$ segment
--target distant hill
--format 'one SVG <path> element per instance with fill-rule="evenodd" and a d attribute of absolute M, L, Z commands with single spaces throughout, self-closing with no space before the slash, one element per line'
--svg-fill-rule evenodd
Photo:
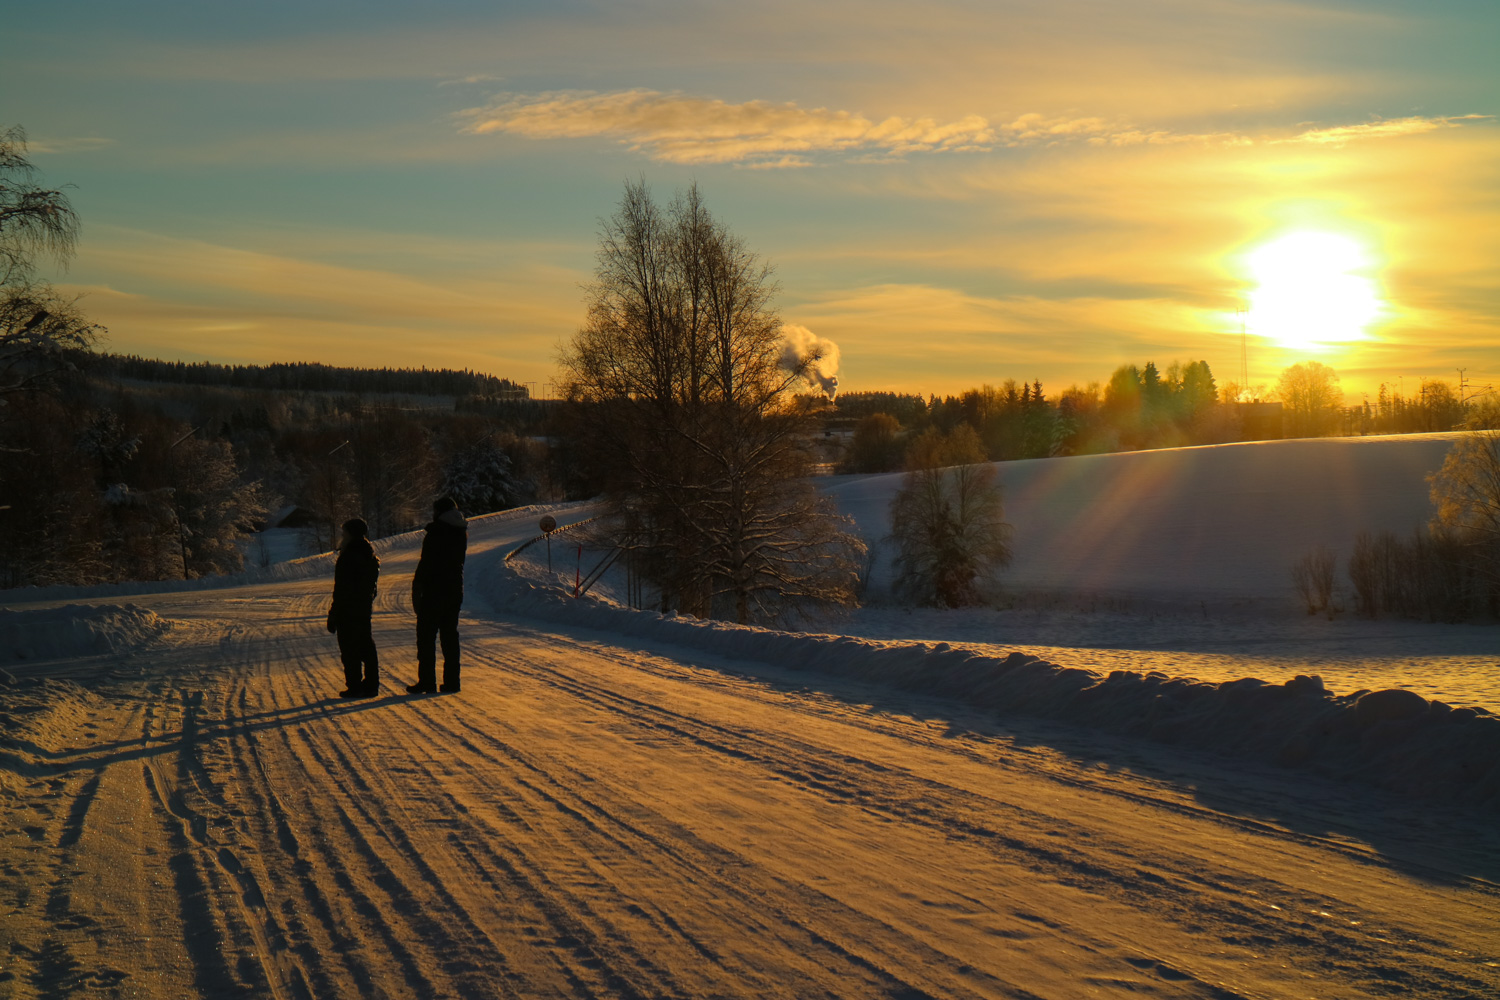
<path fill-rule="evenodd" d="M 130 355 L 101 354 L 95 370 L 116 378 L 172 384 L 220 386 L 281 391 L 323 391 L 376 394 L 404 394 L 460 397 L 469 396 L 524 400 L 528 395 L 525 386 L 504 378 L 468 370 L 413 368 L 371 368 L 337 367 L 316 363 L 229 364 L 156 360 Z"/>
<path fill-rule="evenodd" d="M 1433 517 L 1426 476 L 1438 470 L 1459 433 L 1307 439 L 1227 444 L 999 463 L 1007 519 L 1014 527 L 1014 563 L 1001 573 L 1002 585 L 1013 590 L 1143 598 L 1196 606 L 1200 600 L 1292 601 L 1290 566 L 1319 543 L 1338 553 L 1340 578 L 1358 531 L 1391 531 L 1405 537 Z M 881 545 L 871 581 L 871 592 L 884 599 L 892 580 L 889 507 L 903 474 L 833 476 L 818 482 L 857 523 L 862 534 Z"/>

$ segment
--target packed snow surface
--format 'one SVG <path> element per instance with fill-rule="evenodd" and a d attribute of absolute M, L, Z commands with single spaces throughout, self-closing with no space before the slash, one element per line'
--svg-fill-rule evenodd
<path fill-rule="evenodd" d="M 1230 643 L 1215 655 L 1158 590 L 1148 611 L 1058 605 L 969 619 L 873 611 L 845 622 L 891 638 L 784 632 L 672 618 L 566 592 L 581 565 L 548 571 L 536 545 L 508 565 L 503 557 L 536 532 L 537 509 L 472 521 L 462 694 L 427 698 L 396 695 L 414 676 L 408 591 L 419 535 L 386 540 L 375 628 L 386 685 L 381 698 L 344 702 L 334 639 L 322 629 L 331 585 L 329 556 L 191 586 L 13 594 L 5 621 L 62 636 L 0 673 L 0 996 L 548 997 L 1472 997 L 1500 995 L 1500 832 L 1495 831 L 1497 723 L 1472 696 L 1323 684 L 1295 668 L 1292 638 L 1276 679 L 1214 682 L 1191 676 L 1201 657 L 1253 655 L 1255 618 L 1234 601 L 1198 609 Z M 552 511 L 566 527 L 595 513 L 585 504 Z M 1151 647 L 1153 614 L 1178 636 Z"/>

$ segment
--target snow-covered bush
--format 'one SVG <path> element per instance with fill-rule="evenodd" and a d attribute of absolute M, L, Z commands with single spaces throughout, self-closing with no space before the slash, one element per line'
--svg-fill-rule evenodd
<path fill-rule="evenodd" d="M 466 514 L 486 513 L 517 506 L 528 487 L 517 474 L 510 456 L 492 439 L 487 439 L 456 450 L 442 470 L 441 492 L 452 497 Z"/>

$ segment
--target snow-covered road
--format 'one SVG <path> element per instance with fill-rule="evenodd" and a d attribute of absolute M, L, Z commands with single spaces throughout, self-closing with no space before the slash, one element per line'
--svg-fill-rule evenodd
<path fill-rule="evenodd" d="M 0 694 L 6 745 L 0 748 L 0 997 L 128 996 L 421 997 L 1475 997 L 1500 995 L 1500 836 L 1479 816 L 1406 805 L 1383 793 L 1058 726 L 997 718 L 951 703 L 590 631 L 503 617 L 477 596 L 466 611 L 464 694 L 414 699 L 392 693 L 415 675 L 406 587 L 415 553 L 398 547 L 385 553 L 377 628 L 386 693 L 373 701 L 343 702 L 334 640 L 323 631 L 327 578 L 129 598 L 172 624 L 167 632 L 128 651 L 22 664 Z M 476 531 L 470 578 L 481 578 L 531 526 L 516 520 Z"/>

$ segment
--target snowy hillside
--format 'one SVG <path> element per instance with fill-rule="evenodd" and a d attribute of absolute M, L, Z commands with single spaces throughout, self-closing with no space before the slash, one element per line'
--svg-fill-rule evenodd
<path fill-rule="evenodd" d="M 1015 527 L 1015 561 L 1002 578 L 1009 588 L 1197 602 L 1241 598 L 1289 599 L 1288 569 L 1315 544 L 1326 544 L 1345 557 L 1360 529 L 1408 532 L 1431 519 L 1426 476 L 1438 470 L 1456 434 L 1440 434 L 1257 442 L 999 463 L 1008 519 Z M 844 512 L 854 516 L 866 538 L 878 544 L 889 532 L 889 504 L 903 477 L 899 474 L 834 477 L 826 486 Z M 890 587 L 889 545 L 885 545 L 871 583 L 876 598 Z"/>

